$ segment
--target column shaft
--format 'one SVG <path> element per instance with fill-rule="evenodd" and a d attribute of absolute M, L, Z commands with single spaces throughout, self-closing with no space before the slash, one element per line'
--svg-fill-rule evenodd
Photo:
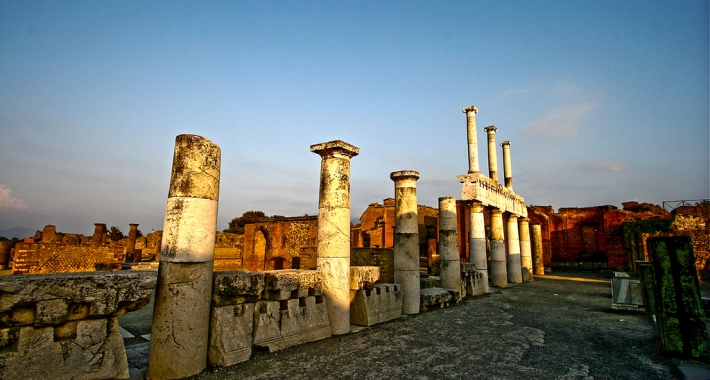
<path fill-rule="evenodd" d="M 520 244 L 520 250 L 521 264 L 523 273 L 523 281 L 533 281 L 533 265 L 531 253 L 531 245 L 530 236 L 529 219 L 521 216 L 518 221 Z"/>
<path fill-rule="evenodd" d="M 506 256 L 504 242 L 503 222 L 502 211 L 496 209 L 491 212 L 491 239 L 490 243 L 491 263 L 491 284 L 496 287 L 504 288 L 507 287 L 508 278 L 507 277 Z"/>
<path fill-rule="evenodd" d="M 126 255 L 125 262 L 133 262 L 135 257 L 135 247 L 137 235 L 137 230 L 138 224 L 129 224 L 130 230 L 129 230 L 127 247 L 126 250 Z"/>
<path fill-rule="evenodd" d="M 483 129 L 487 132 L 488 148 L 489 177 L 494 180 L 498 182 L 497 159 L 496 143 L 495 134 L 498 129 L 494 126 L 490 126 Z"/>
<path fill-rule="evenodd" d="M 221 154 L 219 146 L 204 137 L 193 135 L 178 135 L 176 140 L 171 179 L 166 209 L 151 335 L 147 379 L 168 379 L 183 378 L 199 373 L 206 367 L 210 309 L 218 202 Z"/>
<path fill-rule="evenodd" d="M 477 145 L 476 116 L 478 109 L 474 106 L 461 109 L 466 114 L 467 120 L 467 135 L 468 147 L 469 169 L 469 173 L 475 173 L 480 172 Z"/>
<path fill-rule="evenodd" d="M 395 183 L 395 225 L 394 248 L 394 277 L 395 283 L 402 285 L 403 291 L 403 314 L 419 314 L 420 305 L 419 239 L 418 228 L 418 216 L 416 190 L 416 182 L 419 177 L 419 173 L 415 171 L 400 171 L 391 173 L 390 177 Z"/>
<path fill-rule="evenodd" d="M 505 187 L 513 191 L 512 172 L 512 168 L 510 152 L 510 145 L 511 145 L 509 141 L 505 141 L 501 143 L 503 149 L 504 171 Z"/>
<path fill-rule="evenodd" d="M 532 254 L 534 262 L 534 275 L 545 275 L 544 268 L 543 248 L 541 224 L 537 223 L 532 223 L 532 234 L 531 238 Z"/>
<path fill-rule="evenodd" d="M 488 263 L 486 247 L 485 227 L 483 209 L 482 203 L 477 201 L 473 201 L 470 210 L 470 225 L 469 248 L 469 262 L 475 263 L 476 271 L 484 276 L 485 280 L 484 282 L 485 286 L 484 292 L 488 293 Z"/>
<path fill-rule="evenodd" d="M 522 271 L 521 264 L 520 245 L 518 227 L 517 215 L 512 215 L 511 213 L 507 223 L 507 237 L 508 259 L 507 265 L 508 277 L 508 282 L 515 283 L 522 283 Z"/>
<path fill-rule="evenodd" d="M 456 201 L 455 197 L 441 197 L 439 201 L 439 256 L 440 274 L 443 288 L 448 289 L 461 289 L 461 272 L 458 236 Z"/>
<path fill-rule="evenodd" d="M 360 153 L 358 148 L 339 140 L 310 146 L 310 150 L 322 156 L 320 179 L 317 253 L 317 267 L 323 276 L 323 292 L 325 297 L 332 334 L 337 335 L 345 334 L 350 332 L 350 289 L 349 285 L 350 263 L 350 158 Z"/>

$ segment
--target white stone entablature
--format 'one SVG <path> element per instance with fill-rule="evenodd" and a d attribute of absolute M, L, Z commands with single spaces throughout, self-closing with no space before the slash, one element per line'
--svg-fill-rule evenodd
<path fill-rule="evenodd" d="M 527 217 L 527 209 L 524 199 L 498 182 L 480 173 L 463 174 L 458 176 L 458 180 L 462 185 L 461 199 L 464 201 L 479 201 L 485 206 L 491 206 L 499 209 L 504 212 L 508 212 L 523 217 Z"/>

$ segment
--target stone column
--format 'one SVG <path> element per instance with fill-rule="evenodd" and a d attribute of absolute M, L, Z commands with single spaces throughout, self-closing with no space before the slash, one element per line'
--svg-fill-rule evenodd
<path fill-rule="evenodd" d="M 508 257 L 507 268 L 508 282 L 515 283 L 522 283 L 521 253 L 518 226 L 518 215 L 511 214 L 508 219 L 507 226 L 507 239 Z"/>
<path fill-rule="evenodd" d="M 477 272 L 484 276 L 485 280 L 483 282 L 485 285 L 484 291 L 486 294 L 489 290 L 488 285 L 488 272 L 487 267 L 488 263 L 486 247 L 485 227 L 482 202 L 477 201 L 473 201 L 470 210 L 470 224 L 469 247 L 469 262 L 474 263 Z"/>
<path fill-rule="evenodd" d="M 419 173 L 415 171 L 399 171 L 391 173 L 390 177 L 395 183 L 395 225 L 394 248 L 394 280 L 396 284 L 402 285 L 403 291 L 403 314 L 419 314 L 420 305 L 419 239 L 418 228 L 418 215 L 416 191 L 416 182 L 419 177 Z"/>
<path fill-rule="evenodd" d="M 532 250 L 532 254 L 534 262 L 534 275 L 544 275 L 544 265 L 543 250 L 542 233 L 541 224 L 535 222 L 531 224 L 532 230 L 531 242 Z"/>
<path fill-rule="evenodd" d="M 207 358 L 209 323 L 219 189 L 221 155 L 220 148 L 208 139 L 195 135 L 178 135 L 176 139 L 172 171 L 162 238 L 160 261 L 151 334 L 147 379 L 171 379 L 187 377 L 201 372 L 206 366 Z"/>
<path fill-rule="evenodd" d="M 521 216 L 518 221 L 520 244 L 520 255 L 523 274 L 523 281 L 533 281 L 533 265 L 531 253 L 531 245 L 530 236 L 529 219 Z"/>
<path fill-rule="evenodd" d="M 443 289 L 461 289 L 461 274 L 460 257 L 458 239 L 456 201 L 455 197 L 441 197 L 439 200 L 439 257 L 440 275 Z"/>
<path fill-rule="evenodd" d="M 512 168 L 510 152 L 510 145 L 511 145 L 509 141 L 505 141 L 501 143 L 503 149 L 504 171 L 505 187 L 512 191 L 513 190 L 512 175 Z"/>
<path fill-rule="evenodd" d="M 495 134 L 498 129 L 494 126 L 489 126 L 483 129 L 487 132 L 488 146 L 488 153 L 489 173 L 489 177 L 494 180 L 498 182 L 497 160 L 497 156 Z"/>
<path fill-rule="evenodd" d="M 469 168 L 469 173 L 476 173 L 480 172 L 477 145 L 476 116 L 478 110 L 475 106 L 472 106 L 461 109 L 466 114 L 467 120 L 467 132 L 468 146 Z"/>
<path fill-rule="evenodd" d="M 130 229 L 129 230 L 125 262 L 133 262 L 135 257 L 134 252 L 135 254 L 135 246 L 137 235 L 137 228 L 138 224 L 129 224 Z"/>
<path fill-rule="evenodd" d="M 504 242 L 503 224 L 502 211 L 498 209 L 491 210 L 491 236 L 490 240 L 491 268 L 491 283 L 493 287 L 506 288 L 508 280 L 507 275 L 506 258 Z"/>
<path fill-rule="evenodd" d="M 95 229 L 93 237 L 94 245 L 97 246 L 101 246 L 103 243 L 103 237 L 106 231 L 106 224 L 100 223 L 95 223 Z"/>
<path fill-rule="evenodd" d="M 323 276 L 323 293 L 325 297 L 332 335 L 338 335 L 350 333 L 350 181 L 350 158 L 359 154 L 359 148 L 338 140 L 310 146 L 310 151 L 322 156 L 320 179 L 317 251 L 317 267 Z"/>

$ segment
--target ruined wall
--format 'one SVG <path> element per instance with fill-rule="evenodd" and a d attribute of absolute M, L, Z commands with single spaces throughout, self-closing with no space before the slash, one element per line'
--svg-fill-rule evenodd
<path fill-rule="evenodd" d="M 299 258 L 302 248 L 315 248 L 317 244 L 317 216 L 302 217 L 283 218 L 245 225 L 245 232 L 243 238 L 243 259 L 242 268 L 247 270 L 258 271 L 293 268 L 293 258 Z"/>
<path fill-rule="evenodd" d="M 374 266 L 379 267 L 380 278 L 376 283 L 394 283 L 394 265 L 393 256 L 394 252 L 393 248 L 351 248 L 351 266 Z"/>
<path fill-rule="evenodd" d="M 15 254 L 13 264 L 13 274 L 35 274 L 81 272 L 92 272 L 98 270 L 119 270 L 123 259 L 123 246 L 68 245 L 60 243 L 17 243 L 15 247 Z"/>

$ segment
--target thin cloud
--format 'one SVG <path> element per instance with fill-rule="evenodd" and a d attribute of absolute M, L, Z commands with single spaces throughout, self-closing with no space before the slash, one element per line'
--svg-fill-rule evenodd
<path fill-rule="evenodd" d="M 13 210 L 27 210 L 29 209 L 22 199 L 13 196 L 12 190 L 4 185 L 0 184 L 0 210 L 4 209 Z"/>
<path fill-rule="evenodd" d="M 592 171 L 601 172 L 616 172 L 630 169 L 630 166 L 622 162 L 614 161 L 598 161 L 594 162 L 590 162 L 574 165 L 574 168 L 580 170 Z"/>
<path fill-rule="evenodd" d="M 558 109 L 524 126 L 521 130 L 523 133 L 531 137 L 548 141 L 554 141 L 575 135 L 590 113 L 598 107 L 598 103 L 590 102 Z"/>

